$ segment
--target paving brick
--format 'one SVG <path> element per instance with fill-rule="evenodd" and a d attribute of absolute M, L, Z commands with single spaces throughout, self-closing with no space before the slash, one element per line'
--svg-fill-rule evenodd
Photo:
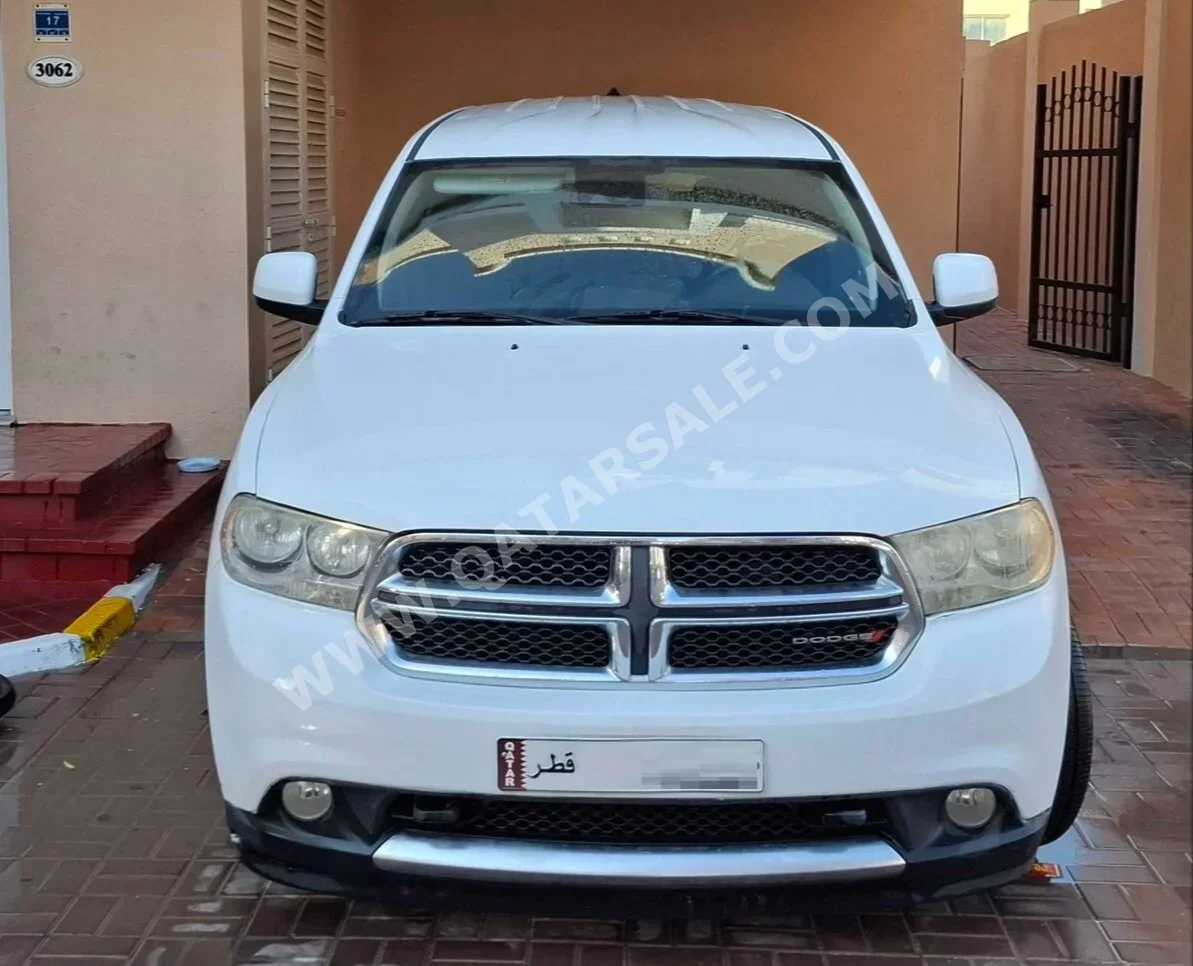
<path fill-rule="evenodd" d="M 1189 949 L 1186 943 L 1130 942 L 1116 942 L 1113 949 L 1123 961 L 1129 963 L 1154 964 L 1171 964 L 1171 966 L 1185 966 L 1189 961 Z"/>
<path fill-rule="evenodd" d="M 526 943 L 516 941 L 502 942 L 485 942 L 461 940 L 437 940 L 432 947 L 431 962 L 439 963 L 523 963 L 526 953 Z"/>
<path fill-rule="evenodd" d="M 1096 922 L 1079 920 L 1057 920 L 1050 923 L 1062 946 L 1069 953 L 1066 958 L 1088 962 L 1113 962 L 1115 957 L 1101 930 Z"/>
<path fill-rule="evenodd" d="M 533 922 L 533 939 L 538 940 L 575 940 L 587 942 L 621 941 L 624 936 L 624 925 L 616 921 L 556 919 L 538 919 Z"/>
<path fill-rule="evenodd" d="M 1004 936 L 972 935 L 949 935 L 926 934 L 917 936 L 917 941 L 922 952 L 928 956 L 952 956 L 970 958 L 1013 958 L 1013 953 L 1010 941 Z"/>
<path fill-rule="evenodd" d="M 1124 920 L 1137 918 L 1135 911 L 1118 885 L 1104 883 L 1100 884 L 1082 884 L 1081 889 L 1082 894 L 1096 918 L 1103 920 Z"/>
<path fill-rule="evenodd" d="M 630 946 L 627 966 L 721 966 L 721 954 L 719 950 L 711 948 L 700 949 L 689 947 L 680 948 L 671 946 Z"/>
<path fill-rule="evenodd" d="M 563 942 L 538 942 L 531 945 L 528 960 L 529 966 L 574 966 L 579 955 L 578 948 L 575 944 Z M 620 954 L 622 947 L 615 947 Z"/>
<path fill-rule="evenodd" d="M 598 945 L 582 945 L 577 947 L 577 962 L 574 966 L 625 966 L 625 951 L 621 946 L 611 945 L 606 946 Z M 726 950 L 724 954 L 726 966 L 730 966 L 736 962 L 732 957 L 741 954 Z M 535 944 L 530 948 L 532 958 L 539 945 Z M 739 966 L 747 966 L 744 962 Z"/>
<path fill-rule="evenodd" d="M 39 956 L 75 956 L 93 958 L 109 956 L 114 957 L 127 957 L 132 955 L 138 940 L 122 937 L 108 937 L 89 935 L 51 935 L 39 949 Z"/>
<path fill-rule="evenodd" d="M 377 959 L 383 945 L 380 941 L 372 940 L 342 940 L 336 944 L 335 949 L 328 966 L 373 966 Z M 388 963 L 396 963 L 396 958 L 382 961 Z"/>
<path fill-rule="evenodd" d="M 27 936 L 7 935 L 0 932 L 0 966 L 20 966 L 27 961 L 41 941 L 39 936 Z"/>
<path fill-rule="evenodd" d="M 423 966 L 427 961 L 429 950 L 429 944 L 421 941 L 413 940 L 389 940 L 383 944 L 378 966 Z"/>
<path fill-rule="evenodd" d="M 1022 919 L 1006 919 L 1003 924 L 1014 950 L 1019 957 L 1025 959 L 1056 959 L 1067 958 L 1067 952 L 1047 921 Z"/>
<path fill-rule="evenodd" d="M 253 937 L 282 937 L 291 935 L 306 900 L 299 898 L 282 897 L 261 899 L 247 927 L 246 934 Z"/>

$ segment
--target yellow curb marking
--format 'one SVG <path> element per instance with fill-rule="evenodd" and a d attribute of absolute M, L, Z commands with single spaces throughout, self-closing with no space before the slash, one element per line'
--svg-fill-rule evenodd
<path fill-rule="evenodd" d="M 119 636 L 129 629 L 135 622 L 136 614 L 131 601 L 123 597 L 107 597 L 101 599 L 67 628 L 64 633 L 78 636 L 83 642 L 86 660 L 91 663 L 103 656 Z"/>

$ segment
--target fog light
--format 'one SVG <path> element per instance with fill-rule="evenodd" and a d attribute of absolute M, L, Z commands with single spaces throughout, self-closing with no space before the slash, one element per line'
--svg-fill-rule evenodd
<path fill-rule="evenodd" d="M 994 792 L 987 788 L 976 787 L 954 789 L 948 794 L 945 804 L 945 810 L 950 822 L 965 830 L 974 831 L 986 826 L 994 816 L 997 806 L 997 798 Z"/>
<path fill-rule="evenodd" d="M 331 787 L 323 782 L 303 781 L 291 781 L 283 786 L 281 797 L 283 808 L 294 818 L 303 822 L 312 822 L 320 820 L 330 812 L 333 804 L 333 797 Z"/>

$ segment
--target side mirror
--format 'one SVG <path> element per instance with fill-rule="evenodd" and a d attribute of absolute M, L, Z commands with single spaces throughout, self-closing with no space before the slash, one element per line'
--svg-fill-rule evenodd
<path fill-rule="evenodd" d="M 320 322 L 327 305 L 327 300 L 316 300 L 319 267 L 316 256 L 307 252 L 278 252 L 264 255 L 259 261 L 253 283 L 253 293 L 257 305 L 270 314 L 307 324 L 316 325 Z"/>
<path fill-rule="evenodd" d="M 986 313 L 996 306 L 999 293 L 997 272 L 992 261 L 984 255 L 952 253 L 940 255 L 935 261 L 933 273 L 935 293 L 935 300 L 927 306 L 936 326 L 947 325 Z"/>

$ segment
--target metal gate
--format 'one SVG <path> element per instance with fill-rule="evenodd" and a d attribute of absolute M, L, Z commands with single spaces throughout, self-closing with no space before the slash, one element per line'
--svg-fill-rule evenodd
<path fill-rule="evenodd" d="M 1130 364 L 1132 326 L 1140 112 L 1142 77 L 1120 75 L 1085 61 L 1038 87 L 1034 163 L 1035 206 L 1032 237 L 1029 345 Z"/>

